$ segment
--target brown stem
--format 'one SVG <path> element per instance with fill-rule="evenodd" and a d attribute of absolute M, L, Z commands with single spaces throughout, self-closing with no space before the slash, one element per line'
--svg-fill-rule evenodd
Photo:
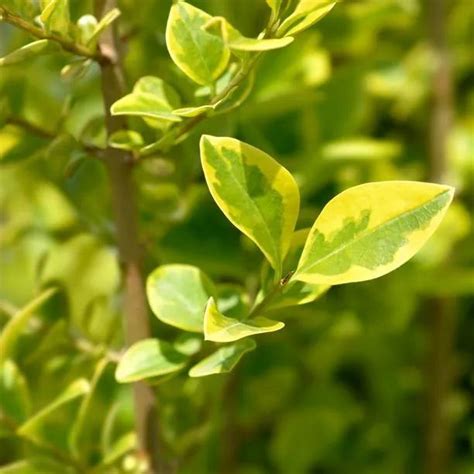
<path fill-rule="evenodd" d="M 450 298 L 436 297 L 427 302 L 429 349 L 426 373 L 426 404 L 427 408 L 426 419 L 424 469 L 425 474 L 441 474 L 449 471 L 449 462 L 451 446 L 451 424 L 446 408 L 453 380 L 453 347 L 456 322 L 454 301 Z M 432 95 L 429 130 L 429 179 L 436 182 L 444 182 L 447 168 L 446 146 L 453 118 L 453 83 L 448 49 L 445 36 L 445 0 L 431 0 L 426 2 L 426 11 L 428 16 L 429 38 L 436 63 L 432 84 Z"/>
<path fill-rule="evenodd" d="M 0 19 L 12 25 L 27 32 L 36 38 L 41 39 L 45 39 L 53 41 L 59 44 L 64 50 L 76 55 L 96 60 L 100 63 L 108 61 L 108 57 L 75 42 L 54 33 L 47 33 L 41 28 L 29 22 L 9 11 L 4 7 L 0 7 Z"/>
<path fill-rule="evenodd" d="M 132 174 L 133 157 L 127 152 L 108 147 L 105 153 L 105 160 L 109 175 L 116 223 L 119 254 L 123 266 L 124 288 L 124 322 L 127 346 L 142 339 L 150 337 L 150 328 L 141 267 L 141 254 L 138 231 L 138 218 Z M 144 383 L 137 383 L 133 385 L 136 425 L 140 451 L 150 466 L 149 473 L 165 472 L 160 459 L 162 455 L 159 443 L 158 420 L 156 406 L 156 397 L 152 389 Z M 101 53 L 113 58 L 112 62 L 101 63 L 102 87 L 106 117 L 106 126 L 108 135 L 126 127 L 123 118 L 111 116 L 110 106 L 123 95 L 125 90 L 123 71 L 121 67 L 116 27 L 111 27 L 101 35 L 99 46 Z M 116 7 L 116 0 L 95 0 L 96 17 L 101 18 L 109 11 Z"/>

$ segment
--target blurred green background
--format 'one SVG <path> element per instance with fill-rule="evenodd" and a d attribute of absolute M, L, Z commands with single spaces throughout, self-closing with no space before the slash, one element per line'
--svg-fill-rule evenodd
<path fill-rule="evenodd" d="M 445 1 L 444 13 L 437 10 L 440 0 L 371 0 L 343 3 L 286 49 L 267 53 L 257 68 L 255 86 L 249 98 L 239 109 L 207 121 L 179 146 L 138 166 L 135 177 L 139 195 L 140 223 L 147 274 L 159 264 L 181 262 L 197 265 L 219 282 L 257 287 L 262 260 L 257 249 L 236 230 L 217 209 L 203 181 L 198 154 L 199 133 L 233 136 L 269 152 L 294 174 L 302 193 L 302 211 L 297 228 L 310 226 L 326 201 L 345 188 L 364 182 L 393 179 L 442 181 L 457 187 L 457 196 L 440 229 L 416 258 L 392 274 L 372 282 L 335 287 L 313 304 L 282 310 L 276 317 L 286 322 L 286 330 L 260 338 L 258 349 L 247 355 L 231 375 L 192 380 L 183 374 L 157 386 L 163 435 L 178 472 L 185 474 L 341 473 L 394 474 L 408 473 L 461 474 L 474 472 L 474 242 L 472 237 L 474 194 L 473 4 L 471 0 Z M 0 397 L 0 465 L 30 458 L 41 464 L 22 472 L 77 472 L 62 458 L 69 452 L 68 433 L 79 409 L 77 400 L 59 409 L 38 432 L 36 443 L 15 436 L 15 426 L 46 405 L 75 379 L 100 374 L 77 446 L 87 472 L 137 472 L 125 437 L 134 430 L 130 387 L 115 384 L 112 365 L 100 366 L 99 349 L 119 350 L 122 346 L 120 282 L 107 177 L 101 163 L 89 159 L 77 140 L 96 146 L 104 145 L 103 108 L 98 68 L 92 66 L 83 78 L 61 79 L 60 70 L 71 58 L 61 52 L 0 70 L 0 325 L 35 296 L 39 287 L 54 281 L 63 289 L 41 309 L 21 336 L 13 366 L 3 367 Z M 157 75 L 175 86 L 186 104 L 192 102 L 195 88 L 170 60 L 163 35 L 171 2 L 162 0 L 121 0 L 119 26 L 126 52 L 125 65 L 128 89 L 143 75 Z M 192 0 L 193 4 L 213 14 L 225 16 L 246 35 L 255 36 L 265 24 L 269 9 L 263 0 Z M 0 23 L 0 57 L 27 43 L 27 34 Z M 72 19 L 94 10 L 88 0 L 70 0 Z M 178 333 L 153 319 L 154 334 L 170 339 Z M 129 122 L 151 142 L 154 132 L 138 119 Z M 103 471 L 92 468 L 109 455 L 112 460 Z M 445 117 L 440 130 L 435 127 L 440 116 Z"/>

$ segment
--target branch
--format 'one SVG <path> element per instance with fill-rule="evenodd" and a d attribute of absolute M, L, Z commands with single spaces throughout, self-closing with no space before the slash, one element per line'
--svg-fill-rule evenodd
<path fill-rule="evenodd" d="M 59 35 L 52 33 L 47 33 L 41 28 L 29 22 L 9 11 L 4 7 L 0 7 L 0 18 L 1 20 L 27 32 L 36 38 L 41 39 L 45 39 L 53 41 L 59 44 L 63 50 L 79 56 L 92 59 L 100 63 L 107 62 L 109 61 L 109 57 L 100 53 L 100 52 L 91 50 L 83 45 L 78 44 Z"/>
<path fill-rule="evenodd" d="M 123 314 L 126 342 L 128 346 L 151 335 L 143 278 L 141 270 L 141 251 L 138 230 L 138 216 L 132 174 L 132 155 L 128 152 L 108 147 L 105 151 L 105 161 L 109 175 L 116 226 L 119 254 L 121 260 L 124 284 L 124 303 Z M 165 472 L 161 450 L 155 394 L 152 388 L 143 382 L 133 384 L 136 427 L 140 453 L 149 466 L 148 472 L 153 474 Z M 105 112 L 106 129 L 109 136 L 116 131 L 125 127 L 124 118 L 111 116 L 110 111 L 112 104 L 122 96 L 125 88 L 123 71 L 121 66 L 116 27 L 113 25 L 100 36 L 99 45 L 100 52 L 107 51 L 111 57 L 116 57 L 117 62 L 100 62 L 103 100 Z M 115 0 L 95 0 L 95 13 L 98 19 L 117 6 Z"/>
<path fill-rule="evenodd" d="M 165 151 L 176 144 L 201 122 L 209 116 L 205 113 L 188 119 L 181 122 L 177 125 L 171 127 L 167 133 L 160 140 L 145 147 L 140 151 L 139 158 L 147 157 L 161 151 Z M 211 99 L 210 105 L 215 105 L 225 98 L 245 80 L 256 65 L 263 53 L 259 52 L 252 56 L 241 68 L 224 90 Z"/>

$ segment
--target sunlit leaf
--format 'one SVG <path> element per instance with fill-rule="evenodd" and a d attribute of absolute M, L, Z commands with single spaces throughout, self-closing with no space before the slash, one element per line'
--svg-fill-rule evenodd
<path fill-rule="evenodd" d="M 87 42 L 89 45 L 114 21 L 121 15 L 120 9 L 114 8 L 109 11 L 103 16 L 95 27 L 93 32 L 90 36 Z"/>
<path fill-rule="evenodd" d="M 98 23 L 97 19 L 93 15 L 87 14 L 80 17 L 77 21 L 77 30 L 78 28 L 77 37 L 78 41 L 82 44 L 87 45 L 91 40 L 96 30 Z"/>
<path fill-rule="evenodd" d="M 212 17 L 203 11 L 185 2 L 179 1 L 172 6 L 168 20 L 166 31 L 166 41 L 169 53 L 173 61 L 186 75 L 199 84 L 210 84 L 224 72 L 230 57 L 230 50 L 224 43 L 222 38 L 205 30 L 205 26 Z"/>
<path fill-rule="evenodd" d="M 315 222 L 308 237 L 294 279 L 311 283 L 328 284 L 338 284 L 368 280 L 382 276 L 399 267 L 418 252 L 439 225 L 453 197 L 453 188 L 441 185 L 416 182 L 392 181 L 365 184 L 351 188 L 338 195 L 327 204 Z"/>
<path fill-rule="evenodd" d="M 198 363 L 190 369 L 189 374 L 190 377 L 202 377 L 210 375 L 230 372 L 234 368 L 245 353 L 251 351 L 256 348 L 256 343 L 251 339 L 244 339 L 237 342 L 222 347 L 212 354 Z"/>
<path fill-rule="evenodd" d="M 157 339 L 146 339 L 138 342 L 131 346 L 121 358 L 115 374 L 116 380 L 121 383 L 128 383 L 149 378 L 157 377 L 163 375 L 178 371 L 183 368 L 187 360 L 187 356 L 173 348 L 173 346 L 165 341 L 161 341 Z"/>
<path fill-rule="evenodd" d="M 181 329 L 194 332 L 202 332 L 205 308 L 209 297 L 215 295 L 215 288 L 207 276 L 197 268 L 187 265 L 174 264 L 159 267 L 148 276 L 147 283 L 147 297 L 153 312 L 162 322 Z"/>
<path fill-rule="evenodd" d="M 299 193 L 297 185 L 290 173 L 270 156 L 256 148 L 233 138 L 203 135 L 200 145 L 202 166 L 208 186 L 214 199 L 227 218 L 240 230 L 257 244 L 278 274 L 281 274 L 283 260 L 289 248 L 291 238 L 297 219 L 299 208 Z"/>
<path fill-rule="evenodd" d="M 284 327 L 284 323 L 268 319 L 264 317 L 257 317 L 241 321 L 236 319 L 225 316 L 219 311 L 213 298 L 210 298 L 207 305 L 204 320 L 204 335 L 206 340 L 217 342 L 232 342 L 247 337 L 260 334 L 278 331 Z"/>
<path fill-rule="evenodd" d="M 208 31 L 214 32 L 221 36 L 225 44 L 233 51 L 252 52 L 265 51 L 282 48 L 290 44 L 294 38 L 288 36 L 283 38 L 253 38 L 245 37 L 224 18 L 222 17 L 213 17 L 208 21 L 204 27 Z"/>
<path fill-rule="evenodd" d="M 303 31 L 311 26 L 324 17 L 328 13 L 330 12 L 337 2 L 331 2 L 327 0 L 300 0 L 292 14 L 284 20 L 278 30 L 279 34 L 283 33 L 287 36 L 290 35 L 294 35 Z"/>
<path fill-rule="evenodd" d="M 173 113 L 173 109 L 179 105 L 179 98 L 174 90 L 161 79 L 153 76 L 144 76 L 135 85 L 131 93 L 123 97 L 114 103 L 111 108 L 112 115 L 133 115 L 175 122 L 181 121 L 181 118 Z"/>

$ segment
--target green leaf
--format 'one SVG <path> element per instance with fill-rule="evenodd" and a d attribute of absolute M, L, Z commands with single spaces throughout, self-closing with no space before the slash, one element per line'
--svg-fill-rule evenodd
<path fill-rule="evenodd" d="M 190 369 L 189 374 L 190 377 L 201 377 L 216 374 L 226 373 L 232 371 L 244 354 L 255 349 L 256 345 L 255 341 L 251 339 L 245 339 L 235 343 L 221 347 L 215 352 L 201 361 Z"/>
<path fill-rule="evenodd" d="M 202 165 L 207 184 L 214 199 L 227 218 L 259 247 L 265 255 L 278 275 L 281 275 L 282 262 L 288 250 L 299 211 L 299 193 L 297 185 L 291 174 L 270 156 L 254 147 L 235 139 L 224 137 L 215 137 L 204 135 L 201 139 L 200 145 Z"/>
<path fill-rule="evenodd" d="M 109 138 L 109 145 L 114 148 L 126 150 L 136 150 L 140 149 L 144 145 L 144 141 L 142 137 L 138 132 L 131 130 L 120 130 L 113 133 Z"/>
<path fill-rule="evenodd" d="M 18 339 L 22 331 L 29 320 L 41 305 L 45 303 L 58 290 L 55 288 L 49 288 L 44 291 L 19 311 L 11 318 L 3 329 L 0 335 L 0 365 L 11 355 Z"/>
<path fill-rule="evenodd" d="M 114 21 L 121 15 L 120 9 L 114 8 L 106 13 L 95 27 L 94 31 L 89 38 L 87 42 L 88 45 L 91 45 L 98 36 Z"/>
<path fill-rule="evenodd" d="M 48 54 L 58 51 L 60 49 L 58 45 L 54 41 L 43 39 L 28 44 L 16 50 L 4 57 L 0 59 L 0 66 L 6 66 L 15 64 L 29 60 L 37 56 Z"/>
<path fill-rule="evenodd" d="M 39 428 L 49 416 L 52 413 L 64 405 L 86 394 L 90 391 L 90 385 L 86 379 L 78 379 L 70 384 L 55 400 L 37 413 L 17 429 L 17 434 L 40 444 L 42 444 L 41 434 Z"/>
<path fill-rule="evenodd" d="M 321 19 L 335 6 L 337 2 L 331 2 L 327 0 L 300 0 L 292 14 L 284 20 L 278 30 L 278 34 L 284 34 L 285 36 L 294 35 L 303 31 L 317 22 Z"/>
<path fill-rule="evenodd" d="M 84 437 L 84 432 L 88 425 L 86 422 L 87 416 L 91 414 L 90 411 L 91 402 L 98 383 L 103 374 L 106 367 L 109 362 L 107 358 L 102 358 L 97 363 L 90 384 L 90 389 L 82 399 L 75 421 L 72 426 L 69 436 L 69 445 L 73 453 L 78 457 L 80 457 L 80 444 Z"/>
<path fill-rule="evenodd" d="M 104 465 L 109 465 L 114 463 L 129 452 L 135 450 L 138 444 L 137 436 L 135 432 L 131 432 L 122 436 L 112 445 L 110 449 L 106 454 L 101 464 Z"/>
<path fill-rule="evenodd" d="M 294 280 L 290 280 L 281 289 L 281 291 L 274 297 L 266 308 L 269 310 L 291 306 L 300 305 L 312 302 L 325 293 L 331 287 L 328 285 L 321 285 Z M 285 259 L 283 267 L 283 275 L 288 275 L 295 271 L 310 229 L 297 230 L 293 235 L 289 252 Z M 262 280 L 263 296 L 273 289 L 274 279 L 268 264 L 263 267 L 262 276 Z"/>
<path fill-rule="evenodd" d="M 204 330 L 205 340 L 216 342 L 232 342 L 249 336 L 278 331 L 284 327 L 284 323 L 271 320 L 264 317 L 258 317 L 242 321 L 225 316 L 219 311 L 213 298 L 211 297 L 208 302 L 206 309 L 204 320 Z"/>
<path fill-rule="evenodd" d="M 166 28 L 166 41 L 169 53 L 175 64 L 190 78 L 197 83 L 203 85 L 209 84 L 216 80 L 224 71 L 227 66 L 230 56 L 230 51 L 221 37 L 208 32 L 204 27 L 213 18 L 203 11 L 185 2 L 181 1 L 172 5 Z"/>
<path fill-rule="evenodd" d="M 159 267 L 150 274 L 147 280 L 147 295 L 149 303 L 153 312 L 162 322 L 181 329 L 193 332 L 202 332 L 205 307 L 210 296 L 215 296 L 216 291 L 213 284 L 205 274 L 197 268 L 189 265 L 173 264 Z"/>
<path fill-rule="evenodd" d="M 82 60 L 74 61 L 66 65 L 62 68 L 60 73 L 62 78 L 69 81 L 77 79 L 81 77 L 86 73 L 88 69 L 94 62 L 90 59 L 80 59 Z"/>
<path fill-rule="evenodd" d="M 131 93 L 121 98 L 112 105 L 111 110 L 111 115 L 134 115 L 173 122 L 178 122 L 182 119 L 173 113 L 173 109 L 179 105 L 179 98 L 175 91 L 161 79 L 153 76 L 145 76 L 138 80 Z"/>
<path fill-rule="evenodd" d="M 291 37 L 265 39 L 245 37 L 223 17 L 212 17 L 206 24 L 204 28 L 208 31 L 212 32 L 216 30 L 218 35 L 221 36 L 225 44 L 233 51 L 252 52 L 265 51 L 282 48 L 290 44 L 295 39 Z"/>
<path fill-rule="evenodd" d="M 172 373 L 181 370 L 187 362 L 187 356 L 173 348 L 173 346 L 167 342 L 156 339 L 145 339 L 136 343 L 129 348 L 122 357 L 117 367 L 115 375 L 116 380 L 120 383 L 128 383 Z"/>
<path fill-rule="evenodd" d="M 10 417 L 17 423 L 21 423 L 29 416 L 31 409 L 31 401 L 27 381 L 16 365 L 12 360 L 6 360 L 0 367 L 0 411 Z"/>
<path fill-rule="evenodd" d="M 43 24 L 46 31 L 51 32 L 58 33 L 63 36 L 67 36 L 69 31 L 70 22 L 69 5 L 69 0 L 51 0 L 43 10 L 40 16 L 40 19 Z"/>
<path fill-rule="evenodd" d="M 213 111 L 215 109 L 215 105 L 200 105 L 202 106 L 190 107 L 186 107 L 173 110 L 173 114 L 184 117 L 194 117 L 201 114 Z"/>
<path fill-rule="evenodd" d="M 293 279 L 312 283 L 333 285 L 374 279 L 390 272 L 399 267 L 417 253 L 439 225 L 453 197 L 454 189 L 448 186 L 426 183 L 402 181 L 391 181 L 365 184 L 348 189 L 334 198 L 325 206 L 312 228 Z"/>
<path fill-rule="evenodd" d="M 0 474 L 46 474 L 44 473 L 53 474 L 74 474 L 75 471 L 69 466 L 61 463 L 49 457 L 34 457 L 12 463 L 6 465 L 0 466 Z"/>

